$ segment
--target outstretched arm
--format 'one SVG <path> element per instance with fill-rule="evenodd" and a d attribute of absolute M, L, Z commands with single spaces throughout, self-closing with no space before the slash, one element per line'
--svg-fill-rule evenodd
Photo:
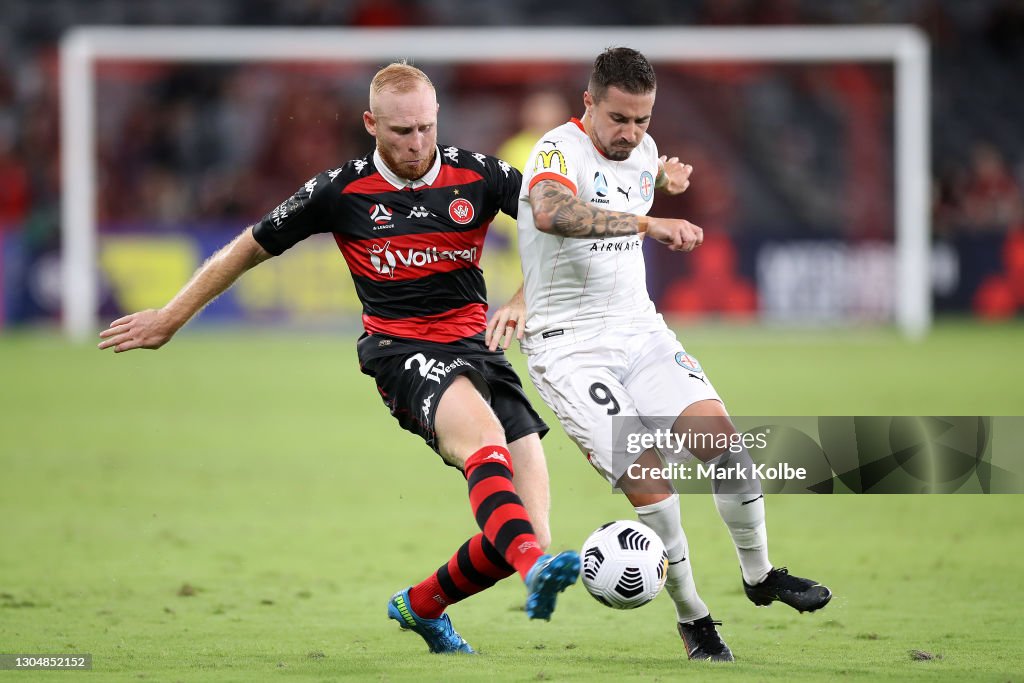
<path fill-rule="evenodd" d="M 536 227 L 543 232 L 564 237 L 596 239 L 644 233 L 675 251 L 690 251 L 703 242 L 703 229 L 684 220 L 657 218 L 598 208 L 581 200 L 567 187 L 556 181 L 542 180 L 531 189 L 529 197 Z"/>
<path fill-rule="evenodd" d="M 199 311 L 232 285 L 243 273 L 272 256 L 254 239 L 251 228 L 247 228 L 239 236 L 208 259 L 170 302 L 160 309 L 150 309 L 130 314 L 112 322 L 100 335 L 103 340 L 97 347 L 103 349 L 113 347 L 116 353 L 138 348 L 157 349 L 162 346 Z"/>

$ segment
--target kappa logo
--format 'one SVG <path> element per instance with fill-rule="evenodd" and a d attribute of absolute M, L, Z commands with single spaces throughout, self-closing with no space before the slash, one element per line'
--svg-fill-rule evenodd
<path fill-rule="evenodd" d="M 422 404 L 422 411 L 425 418 L 429 418 L 432 401 L 436 393 L 432 393 L 425 398 Z"/>
<path fill-rule="evenodd" d="M 507 465 L 508 463 L 506 457 L 497 451 L 493 451 L 483 459 L 486 461 L 489 460 L 496 460 L 501 462 Z"/>
<path fill-rule="evenodd" d="M 450 146 L 444 149 L 444 156 L 449 159 L 453 163 L 457 163 L 459 150 L 455 146 Z"/>
<path fill-rule="evenodd" d="M 472 156 L 481 166 L 485 166 L 486 159 L 486 155 L 479 153 L 473 153 Z"/>
<path fill-rule="evenodd" d="M 538 543 L 534 541 L 527 541 L 520 544 L 516 549 L 522 554 L 527 552 L 531 549 L 541 549 Z"/>
<path fill-rule="evenodd" d="M 511 170 L 511 166 L 506 162 L 502 160 L 498 160 L 498 165 L 501 170 L 506 178 L 507 178 Z"/>
<path fill-rule="evenodd" d="M 313 177 L 308 181 L 304 184 L 304 189 L 308 197 L 312 196 L 313 193 L 317 185 L 317 178 Z"/>
<path fill-rule="evenodd" d="M 331 181 L 335 180 L 338 175 L 343 171 L 343 167 L 339 167 L 328 172 L 327 175 Z"/>
<path fill-rule="evenodd" d="M 408 216 L 408 218 L 426 218 L 430 216 L 431 212 L 423 206 L 413 206 L 413 207 Z"/>
<path fill-rule="evenodd" d="M 371 264 L 378 273 L 393 278 L 397 263 L 396 257 L 390 249 L 390 240 L 382 245 L 374 245 L 367 249 L 370 254 L 370 260 Z"/>
<path fill-rule="evenodd" d="M 358 159 L 353 161 L 354 166 L 357 173 L 361 174 L 366 166 L 367 166 L 368 162 L 362 159 Z"/>
<path fill-rule="evenodd" d="M 391 210 L 382 204 L 379 203 L 372 206 L 369 211 L 370 218 L 378 225 L 382 225 L 391 221 L 393 215 Z"/>
<path fill-rule="evenodd" d="M 472 203 L 466 199 L 461 197 L 452 201 L 449 207 L 449 214 L 452 220 L 461 225 L 467 224 L 473 220 L 475 213 Z"/>

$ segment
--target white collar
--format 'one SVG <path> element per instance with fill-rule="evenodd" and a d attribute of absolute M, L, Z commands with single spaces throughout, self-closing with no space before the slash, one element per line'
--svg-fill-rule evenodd
<path fill-rule="evenodd" d="M 422 187 L 431 185 L 438 177 L 441 167 L 441 156 L 439 148 L 435 148 L 435 161 L 429 170 L 420 178 L 416 180 L 407 180 L 399 177 L 388 167 L 382 158 L 378 150 L 375 149 L 373 156 L 374 165 L 377 170 L 386 181 L 398 190 L 409 189 L 418 189 Z"/>

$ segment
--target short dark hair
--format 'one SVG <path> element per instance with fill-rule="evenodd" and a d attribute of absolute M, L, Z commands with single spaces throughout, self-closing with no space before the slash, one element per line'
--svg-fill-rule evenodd
<path fill-rule="evenodd" d="M 630 94 L 646 94 L 656 90 L 656 79 L 653 67 L 643 54 L 628 47 L 613 47 L 607 49 L 596 58 L 588 86 L 591 97 L 596 101 L 603 98 L 608 87 L 614 86 Z"/>

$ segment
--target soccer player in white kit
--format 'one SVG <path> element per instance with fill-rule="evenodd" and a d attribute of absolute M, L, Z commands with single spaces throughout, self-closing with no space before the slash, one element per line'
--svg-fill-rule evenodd
<path fill-rule="evenodd" d="M 671 428 L 681 435 L 689 418 L 719 434 L 737 435 L 723 404 L 698 361 L 685 351 L 654 306 L 647 291 L 642 241 L 646 234 L 674 251 L 688 252 L 703 243 L 702 229 L 686 220 L 648 217 L 656 188 L 675 195 L 687 189 L 692 168 L 673 157 L 660 156 L 654 140 L 646 134 L 655 100 L 656 82 L 652 65 L 637 51 L 623 47 L 606 49 L 597 59 L 584 98 L 585 114 L 546 133 L 533 148 L 531 165 L 525 171 L 520 199 L 533 209 L 519 211 L 518 230 L 527 314 L 521 345 L 528 358 L 529 372 L 539 392 L 596 470 L 629 498 L 640 520 L 655 530 L 665 543 L 670 562 L 666 588 L 675 603 L 679 631 L 690 659 L 733 660 L 694 584 L 686 538 L 681 526 L 678 495 L 669 481 L 624 475 L 632 462 L 659 468 L 663 460 L 654 449 L 627 458 L 613 446 L 613 416 L 633 416 L 648 429 Z M 734 540 L 747 597 L 760 606 L 779 600 L 802 612 L 820 609 L 832 598 L 828 588 L 775 567 L 768 560 L 764 505 L 760 482 L 755 479 L 739 488 L 716 490 L 715 503 Z M 694 448 L 688 453 L 706 462 L 723 454 L 712 448 Z"/>

